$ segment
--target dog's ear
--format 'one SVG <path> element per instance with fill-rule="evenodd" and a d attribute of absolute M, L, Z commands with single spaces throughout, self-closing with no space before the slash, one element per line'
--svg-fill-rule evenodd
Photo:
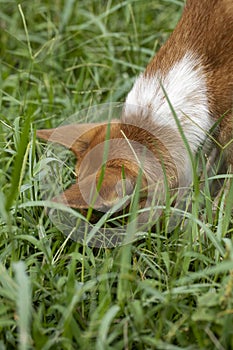
<path fill-rule="evenodd" d="M 88 124 L 72 124 L 59 127 L 51 129 L 45 129 L 37 130 L 36 134 L 38 138 L 44 139 L 44 140 L 58 143 L 70 149 L 74 152 L 77 157 L 84 151 L 85 151 L 91 141 L 95 136 L 98 131 L 105 123 L 90 123 Z"/>

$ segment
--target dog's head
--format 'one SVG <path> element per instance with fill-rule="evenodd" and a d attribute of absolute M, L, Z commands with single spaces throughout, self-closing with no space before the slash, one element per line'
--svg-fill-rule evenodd
<path fill-rule="evenodd" d="M 72 124 L 52 129 L 38 130 L 36 135 L 40 138 L 61 144 L 72 150 L 77 159 L 75 169 L 77 177 L 75 183 L 61 194 L 52 200 L 64 203 L 71 207 L 79 209 L 86 209 L 90 207 L 103 212 L 115 205 L 120 200 L 127 195 L 130 196 L 137 187 L 141 203 L 145 203 L 145 198 L 152 194 L 155 188 L 160 190 L 160 195 L 164 190 L 164 174 L 166 173 L 170 187 L 176 182 L 177 176 L 177 170 L 172 158 L 164 144 L 149 131 L 138 126 L 117 121 L 113 121 L 109 123 L 77 124 Z"/>

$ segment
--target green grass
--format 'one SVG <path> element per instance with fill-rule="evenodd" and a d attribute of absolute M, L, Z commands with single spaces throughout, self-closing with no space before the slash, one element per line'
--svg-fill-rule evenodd
<path fill-rule="evenodd" d="M 180 15 L 183 3 L 177 0 L 119 1 L 80 0 L 54 1 L 43 0 L 18 2 L 0 0 L 0 106 L 0 184 L 0 349 L 63 349 L 159 349 L 163 350 L 190 349 L 229 350 L 233 348 L 233 301 L 232 186 L 227 198 L 223 198 L 215 215 L 213 215 L 210 191 L 211 180 L 204 171 L 202 183 L 196 178 L 190 200 L 193 204 L 189 212 L 185 209 L 181 214 L 185 219 L 170 233 L 166 228 L 165 221 L 145 238 L 114 249 L 93 249 L 68 239 L 52 224 L 41 203 L 38 165 L 43 154 L 41 143 L 35 139 L 35 129 L 55 127 L 76 111 L 99 103 L 122 101 L 132 85 L 134 79 L 143 69 L 173 29 Z"/>

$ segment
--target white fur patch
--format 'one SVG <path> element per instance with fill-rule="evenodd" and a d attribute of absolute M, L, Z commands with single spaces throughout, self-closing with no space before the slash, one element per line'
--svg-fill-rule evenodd
<path fill-rule="evenodd" d="M 211 127 L 212 123 L 209 113 L 205 77 L 201 64 L 191 53 L 187 53 L 180 61 L 175 64 L 165 76 L 159 71 L 155 72 L 154 76 L 148 78 L 141 74 L 137 79 L 132 89 L 127 96 L 124 112 L 124 121 L 129 122 L 132 117 L 139 114 L 142 119 L 142 127 L 143 125 L 143 118 L 151 116 L 157 126 L 165 127 L 168 126 L 177 130 L 177 124 L 161 87 L 162 84 L 179 120 L 191 149 L 195 153 L 198 147 L 206 139 L 206 134 Z"/>

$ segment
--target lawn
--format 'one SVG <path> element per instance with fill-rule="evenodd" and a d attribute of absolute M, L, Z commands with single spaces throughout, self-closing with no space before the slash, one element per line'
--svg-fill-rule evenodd
<path fill-rule="evenodd" d="M 112 102 L 123 102 L 134 81 L 174 28 L 182 11 L 183 1 L 177 0 L 101 0 L 46 0 L 30 1 L 0 0 L 0 105 L 0 184 L 0 350 L 17 349 L 21 350 L 76 349 L 120 350 L 149 349 L 173 350 L 184 349 L 227 350 L 233 349 L 233 244 L 232 240 L 233 224 L 232 212 L 233 202 L 233 184 L 227 196 L 223 195 L 214 214 L 212 210 L 211 186 L 226 176 L 206 173 L 205 157 L 199 157 L 204 169 L 201 180 L 196 174 L 188 199 L 189 205 L 178 213 L 182 219 L 172 230 L 168 229 L 166 217 L 141 238 L 115 247 L 95 247 L 67 238 L 51 220 L 43 204 L 41 192 L 41 165 L 49 163 L 46 153 L 46 144 L 36 138 L 36 129 L 55 127 L 66 121 L 73 114 L 91 106 Z M 72 155 L 67 168 L 72 169 L 73 161 Z M 72 171 L 66 175 L 69 182 Z"/>

